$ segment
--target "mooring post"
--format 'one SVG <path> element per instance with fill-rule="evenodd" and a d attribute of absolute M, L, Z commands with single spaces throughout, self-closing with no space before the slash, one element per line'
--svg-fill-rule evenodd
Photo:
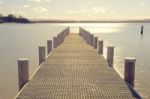
<path fill-rule="evenodd" d="M 56 40 L 56 47 L 58 47 L 59 43 L 59 39 L 57 35 Z"/>
<path fill-rule="evenodd" d="M 124 76 L 124 80 L 128 83 L 134 88 L 135 72 L 135 65 L 136 59 L 134 58 L 125 58 L 125 65 Z"/>
<path fill-rule="evenodd" d="M 61 43 L 63 43 L 63 34 L 61 32 Z"/>
<path fill-rule="evenodd" d="M 18 76 L 19 88 L 19 92 L 23 87 L 29 80 L 29 60 L 24 58 L 25 59 L 19 59 L 18 62 Z"/>
<path fill-rule="evenodd" d="M 85 41 L 87 41 L 87 35 L 86 31 L 84 31 L 85 33 Z"/>
<path fill-rule="evenodd" d="M 94 37 L 93 40 L 93 46 L 96 50 L 97 49 L 98 37 Z"/>
<path fill-rule="evenodd" d="M 57 37 L 53 37 L 53 49 L 55 49 L 57 44 Z"/>
<path fill-rule="evenodd" d="M 142 24 L 141 29 L 141 36 L 143 33 L 144 26 Z"/>
<path fill-rule="evenodd" d="M 57 46 L 61 45 L 60 44 L 60 34 L 57 34 Z"/>
<path fill-rule="evenodd" d="M 85 41 L 86 35 L 85 30 L 84 32 L 83 30 L 84 36 L 83 35 L 84 39 Z"/>
<path fill-rule="evenodd" d="M 103 40 L 100 40 L 98 43 L 98 54 L 103 54 Z"/>
<path fill-rule="evenodd" d="M 93 41 L 94 35 L 93 34 L 89 35 L 91 36 L 90 39 L 90 45 L 93 46 Z"/>
<path fill-rule="evenodd" d="M 107 49 L 107 61 L 110 67 L 113 67 L 114 54 L 114 46 L 108 46 Z"/>
<path fill-rule="evenodd" d="M 59 46 L 61 43 L 61 34 L 59 34 Z"/>
<path fill-rule="evenodd" d="M 83 38 L 85 41 L 85 32 L 83 30 Z"/>
<path fill-rule="evenodd" d="M 39 46 L 39 65 L 46 60 L 46 55 L 45 46 Z"/>
<path fill-rule="evenodd" d="M 47 40 L 47 54 L 49 54 L 52 50 L 52 40 Z"/>
<path fill-rule="evenodd" d="M 90 32 L 88 32 L 88 43 L 90 46 Z"/>
<path fill-rule="evenodd" d="M 88 32 L 86 30 L 86 42 L 88 45 Z"/>
<path fill-rule="evenodd" d="M 63 42 L 65 37 L 63 32 L 61 33 L 62 37 L 62 42 Z"/>
<path fill-rule="evenodd" d="M 70 27 L 68 27 L 67 30 L 68 33 L 66 34 L 69 35 L 70 31 Z"/>

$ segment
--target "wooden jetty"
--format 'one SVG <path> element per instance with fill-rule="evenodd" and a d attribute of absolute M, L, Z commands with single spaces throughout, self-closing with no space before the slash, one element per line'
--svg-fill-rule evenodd
<path fill-rule="evenodd" d="M 40 60 L 40 65 L 38 69 L 31 79 L 27 82 L 24 86 L 19 92 L 15 98 L 18 99 L 139 99 L 141 98 L 128 83 L 124 81 L 112 67 L 112 64 L 108 64 L 107 60 L 100 54 L 103 50 L 102 49 L 97 51 L 97 49 L 92 47 L 93 45 L 96 46 L 93 41 L 93 39 L 90 33 L 86 40 L 85 33 L 82 33 L 83 29 L 80 29 L 80 35 L 78 34 L 69 34 L 69 29 L 66 29 L 65 32 L 59 34 L 60 36 L 54 38 L 53 43 L 55 49 L 50 49 L 53 47 L 47 47 L 50 48 L 49 53 L 46 59 L 44 58 L 43 58 L 42 64 Z M 52 42 L 51 40 L 50 46 L 52 46 Z M 101 40 L 99 44 L 103 44 Z M 39 54 L 42 50 L 40 48 Z"/>

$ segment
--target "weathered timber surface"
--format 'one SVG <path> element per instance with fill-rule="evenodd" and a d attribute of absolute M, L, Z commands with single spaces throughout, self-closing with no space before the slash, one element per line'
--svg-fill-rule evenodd
<path fill-rule="evenodd" d="M 124 80 L 120 77 L 114 69 L 109 67 L 106 60 L 102 57 L 104 56 L 99 55 L 97 51 L 87 44 L 85 42 L 78 34 L 70 34 L 70 35 L 66 37 L 65 41 L 58 47 L 51 52 L 47 59 L 42 65 L 32 78 L 26 85 L 19 93 L 17 97 L 17 99 L 135 99 Z"/>

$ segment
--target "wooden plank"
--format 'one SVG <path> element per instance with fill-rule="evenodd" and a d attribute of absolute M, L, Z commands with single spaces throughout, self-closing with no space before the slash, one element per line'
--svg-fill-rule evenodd
<path fill-rule="evenodd" d="M 128 86 L 124 81 L 117 73 L 114 69 L 109 67 L 107 62 L 104 58 L 104 57 L 98 54 L 97 51 L 90 46 L 86 44 L 84 40 L 77 34 L 70 34 L 70 35 L 66 37 L 65 41 L 59 46 L 55 49 L 53 51 L 32 78 L 27 84 L 20 92 L 17 97 L 17 99 L 135 99 L 128 87 Z"/>

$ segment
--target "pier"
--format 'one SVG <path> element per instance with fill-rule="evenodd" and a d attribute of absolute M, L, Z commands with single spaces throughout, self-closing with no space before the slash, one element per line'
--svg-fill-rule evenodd
<path fill-rule="evenodd" d="M 22 59 L 18 60 L 19 82 L 19 92 L 14 99 L 141 99 L 134 89 L 134 77 L 135 63 L 136 59 L 132 58 L 125 58 L 125 80 L 123 80 L 115 70 L 113 66 L 114 46 L 108 46 L 107 59 L 103 58 L 103 41 L 94 36 L 94 35 L 87 31 L 82 28 L 80 28 L 79 34 L 75 33 L 70 33 L 69 28 L 66 29 L 53 38 L 53 40 L 47 40 L 47 54 L 46 51 L 46 47 L 42 46 L 39 47 L 39 67 L 31 78 L 29 80 L 28 73 L 28 59 Z M 19 68 L 21 66 L 24 68 Z"/>

